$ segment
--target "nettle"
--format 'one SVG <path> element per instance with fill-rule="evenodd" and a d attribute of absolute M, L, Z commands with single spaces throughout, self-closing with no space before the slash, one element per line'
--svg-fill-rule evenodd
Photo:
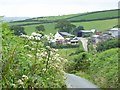
<path fill-rule="evenodd" d="M 31 36 L 24 35 L 18 36 L 13 35 L 13 32 L 10 31 L 4 23 L 2 26 L 2 67 L 2 87 L 5 88 L 59 88 L 66 87 L 65 83 L 64 82 L 64 74 L 63 67 L 66 60 L 60 57 L 58 53 L 57 55 L 57 50 L 45 45 L 45 42 L 48 42 L 49 44 L 50 36 L 42 36 L 41 34 L 33 33 L 32 32 Z"/>

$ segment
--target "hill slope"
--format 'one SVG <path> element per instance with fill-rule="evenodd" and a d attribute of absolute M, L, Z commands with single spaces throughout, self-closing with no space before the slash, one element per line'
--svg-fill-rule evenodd
<path fill-rule="evenodd" d="M 42 17 L 38 17 L 24 20 L 20 21 L 11 22 L 10 25 L 18 25 L 23 26 L 25 27 L 25 31 L 29 34 L 31 34 L 31 32 L 35 31 L 35 26 L 42 24 L 44 25 L 46 30 L 45 33 L 48 34 L 51 32 L 51 33 L 55 33 L 57 31 L 54 28 L 54 26 L 57 21 L 57 20 L 62 19 L 64 19 L 69 20 L 69 21 L 77 26 L 81 25 L 82 26 L 86 29 L 90 29 L 95 28 L 99 30 L 106 30 L 111 28 L 117 25 L 118 25 L 118 9 L 113 9 L 115 10 L 109 10 L 101 11 L 91 12 L 80 14 L 73 14 L 60 16 L 56 16 Z"/>
<path fill-rule="evenodd" d="M 110 49 L 100 53 L 95 56 L 97 57 L 94 57 L 94 61 L 92 63 L 90 67 L 91 75 L 95 83 L 99 86 L 103 88 L 117 88 L 119 87 L 118 78 L 118 62 L 119 56 L 118 58 L 119 48 L 113 48 L 115 49 Z"/>

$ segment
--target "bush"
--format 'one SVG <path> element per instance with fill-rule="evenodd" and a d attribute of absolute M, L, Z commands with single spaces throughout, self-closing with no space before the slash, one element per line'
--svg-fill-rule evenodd
<path fill-rule="evenodd" d="M 0 61 L 2 64 L 2 82 L 0 82 L 3 88 L 59 88 L 66 87 L 64 80 L 64 74 L 63 67 L 65 60 L 58 55 L 60 54 L 57 54 L 56 50 L 51 48 L 48 46 L 44 46 L 44 43 L 41 42 L 44 37 L 37 39 L 39 38 L 34 38 L 34 36 L 30 36 L 24 35 L 24 38 L 21 38 L 12 34 L 5 24 L 3 24 L 2 31 L 2 60 L 0 60 Z"/>
<path fill-rule="evenodd" d="M 103 52 L 99 53 L 95 56 L 94 57 L 89 68 L 90 74 L 92 78 L 97 85 L 102 88 L 117 88 L 119 87 L 119 83 L 118 78 L 119 78 L 118 69 L 118 57 L 119 49 L 117 48 L 113 49 L 110 49 Z"/>
<path fill-rule="evenodd" d="M 25 30 L 24 32 L 24 27 L 19 26 L 15 25 L 14 25 L 10 27 L 11 28 L 9 29 L 14 31 L 14 34 L 20 36 L 18 35 L 26 34 Z"/>
<path fill-rule="evenodd" d="M 79 48 L 73 53 L 69 54 L 69 56 L 76 55 L 81 54 L 79 53 L 85 52 L 83 46 L 81 42 L 80 43 Z"/>
<path fill-rule="evenodd" d="M 99 52 L 104 51 L 108 49 L 120 47 L 119 44 L 119 39 L 117 38 L 113 39 L 110 39 L 106 41 L 98 43 L 97 46 L 96 50 Z"/>
<path fill-rule="evenodd" d="M 71 73 L 72 72 L 76 72 L 82 70 L 80 71 L 84 71 L 87 70 L 90 65 L 90 58 L 89 60 L 90 54 L 86 52 L 83 52 L 77 55 L 74 55 L 74 59 L 69 61 L 68 66 L 69 64 L 68 69 L 67 71 Z M 71 67 L 72 67 L 72 68 L 71 69 Z"/>
<path fill-rule="evenodd" d="M 58 44 L 54 45 L 51 45 L 52 48 L 60 49 L 65 48 L 75 48 L 79 47 L 79 44 L 75 45 L 67 44 L 62 45 L 64 44 Z"/>

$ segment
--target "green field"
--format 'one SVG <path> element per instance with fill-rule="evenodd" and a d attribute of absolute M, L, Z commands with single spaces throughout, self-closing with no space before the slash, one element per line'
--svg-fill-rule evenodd
<path fill-rule="evenodd" d="M 110 29 L 118 24 L 118 20 L 116 19 L 111 19 L 109 20 L 103 20 L 97 21 L 83 22 L 79 22 L 73 23 L 74 25 L 79 26 L 79 25 L 84 27 L 86 30 L 90 30 L 94 28 L 98 30 L 103 31 Z M 44 25 L 45 29 L 45 34 L 53 33 L 53 34 L 57 32 L 57 30 L 53 27 L 55 27 L 55 23 L 48 23 L 44 24 L 41 25 Z M 36 31 L 35 30 L 35 27 L 38 25 L 39 25 L 41 24 L 36 24 L 34 25 L 23 26 L 25 27 L 25 30 L 29 36 L 32 32 Z"/>
<path fill-rule="evenodd" d="M 82 14 L 75 17 L 73 16 L 74 17 L 68 20 L 88 20 L 93 19 L 104 18 L 111 17 L 118 16 L 118 11 L 116 10 L 112 11 L 101 12 L 91 13 L 90 13 L 82 15 Z"/>
<path fill-rule="evenodd" d="M 71 17 L 78 15 L 79 14 L 71 14 L 69 15 L 56 16 L 52 16 L 42 17 L 33 18 L 32 20 L 54 20 L 63 19 Z"/>
<path fill-rule="evenodd" d="M 118 10 L 116 9 L 112 10 L 101 11 L 91 12 L 83 13 L 79 14 L 81 13 L 75 14 L 66 15 L 58 16 L 54 16 L 40 17 L 34 18 L 31 20 L 55 20 L 62 19 L 75 20 L 88 20 L 92 19 L 105 18 L 118 16 Z"/>
<path fill-rule="evenodd" d="M 67 49 L 63 48 L 65 49 L 59 49 L 59 52 L 58 53 L 64 58 L 68 59 L 69 60 L 75 57 L 72 56 L 69 56 L 70 54 L 75 52 L 78 48 L 65 48 Z"/>
<path fill-rule="evenodd" d="M 55 31 L 54 26 L 56 24 L 53 23 L 46 23 L 48 24 L 42 24 L 43 25 L 44 25 L 45 29 L 45 33 L 44 31 L 45 34 L 54 33 L 52 34 L 56 33 L 56 29 Z M 32 25 L 24 26 L 25 30 L 29 36 L 32 32 L 36 31 L 35 30 L 35 27 L 41 24 L 37 24 L 36 25 Z"/>
<path fill-rule="evenodd" d="M 37 23 L 39 22 L 13 22 L 8 24 L 13 25 L 17 25 L 26 24 Z"/>
<path fill-rule="evenodd" d="M 110 29 L 117 25 L 118 25 L 118 18 L 112 19 L 102 20 L 93 20 L 95 19 L 105 18 L 109 18 L 113 17 L 118 16 L 118 10 L 116 9 L 114 10 L 109 10 L 103 11 L 91 12 L 80 14 L 73 14 L 60 16 L 56 16 L 40 17 L 32 18 L 27 21 L 19 22 L 20 21 L 16 22 L 13 22 L 9 24 L 12 25 L 21 25 L 26 28 L 25 29 L 25 30 L 28 35 L 29 35 L 33 32 L 35 31 L 35 27 L 42 24 L 39 23 L 43 23 L 42 26 L 43 24 L 45 28 L 45 32 L 44 33 L 46 34 L 53 33 L 53 34 L 57 32 L 54 27 L 55 27 L 55 23 L 54 20 L 62 19 L 73 20 L 92 20 L 94 21 L 88 21 L 84 22 L 86 21 L 78 22 L 72 22 L 71 20 L 71 23 L 77 26 L 82 26 L 85 28 L 83 29 L 90 30 L 94 28 L 98 30 L 103 31 Z M 47 19 L 48 22 L 49 20 L 53 22 L 51 23 L 45 23 Z M 25 25 L 27 24 L 33 24 L 31 25 Z M 43 21 L 40 21 L 41 20 Z"/>
<path fill-rule="evenodd" d="M 77 22 L 72 24 L 75 24 L 77 26 L 82 26 L 86 29 L 89 30 L 94 28 L 98 30 L 104 31 L 110 29 L 118 24 L 118 19 L 111 19 L 109 20 L 101 20 L 97 21 L 83 22 Z"/>

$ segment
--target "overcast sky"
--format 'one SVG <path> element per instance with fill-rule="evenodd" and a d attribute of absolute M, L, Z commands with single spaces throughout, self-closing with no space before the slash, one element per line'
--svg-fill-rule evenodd
<path fill-rule="evenodd" d="M 60 15 L 71 14 L 87 12 L 95 11 L 106 10 L 113 9 L 117 9 L 118 7 L 118 1 L 120 1 L 120 0 L 0 0 L 0 15 L 2 15 L 10 17 L 22 16 L 25 17 L 32 17 L 47 16 L 51 16 Z"/>

